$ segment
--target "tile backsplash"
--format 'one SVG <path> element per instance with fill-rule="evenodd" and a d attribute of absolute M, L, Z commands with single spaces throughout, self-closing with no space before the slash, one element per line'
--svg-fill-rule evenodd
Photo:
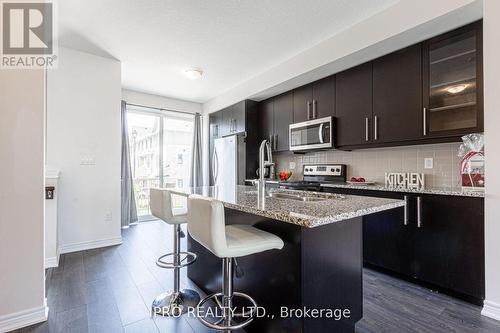
<path fill-rule="evenodd" d="M 313 164 L 338 163 L 347 165 L 347 179 L 354 177 L 363 177 L 368 181 L 373 181 L 383 184 L 385 172 L 416 172 L 425 174 L 426 187 L 453 187 L 460 186 L 460 159 L 457 154 L 460 143 L 448 143 L 444 144 L 367 149 L 351 151 L 344 151 L 336 150 L 313 152 L 302 155 L 288 153 L 281 153 L 273 155 L 278 171 L 292 171 L 292 180 L 302 180 L 303 164 Z M 424 169 L 424 158 L 433 158 L 433 169 Z M 296 162 L 295 169 L 289 170 L 290 162 Z"/>

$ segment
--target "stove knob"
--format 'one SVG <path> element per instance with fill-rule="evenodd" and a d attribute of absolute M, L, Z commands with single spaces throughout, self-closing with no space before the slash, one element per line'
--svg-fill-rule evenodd
<path fill-rule="evenodd" d="M 333 168 L 331 168 L 331 172 L 334 172 L 336 170 Z"/>

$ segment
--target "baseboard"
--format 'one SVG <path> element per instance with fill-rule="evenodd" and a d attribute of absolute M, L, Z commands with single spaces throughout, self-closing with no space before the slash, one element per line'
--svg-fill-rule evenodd
<path fill-rule="evenodd" d="M 53 257 L 49 258 L 45 258 L 45 269 L 50 268 L 58 267 L 58 257 Z"/>
<path fill-rule="evenodd" d="M 122 244 L 122 237 L 115 237 L 113 238 L 103 239 L 99 240 L 83 242 L 69 244 L 63 245 L 59 247 L 59 251 L 61 254 L 74 252 L 92 249 L 110 246 Z"/>
<path fill-rule="evenodd" d="M 481 314 L 484 316 L 500 321 L 500 304 L 490 301 L 485 300 L 483 308 Z"/>
<path fill-rule="evenodd" d="M 45 258 L 45 269 L 50 268 L 58 267 L 60 255 L 60 253 L 59 249 L 57 249 L 56 254 L 56 256 L 47 258 Z"/>
<path fill-rule="evenodd" d="M 22 311 L 4 316 L 0 317 L 0 332 L 7 332 L 46 321 L 48 317 L 48 312 L 49 310 L 46 303 L 41 307 Z"/>

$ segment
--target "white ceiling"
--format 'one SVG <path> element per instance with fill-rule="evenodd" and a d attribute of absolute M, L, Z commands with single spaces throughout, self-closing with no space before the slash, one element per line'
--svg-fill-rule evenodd
<path fill-rule="evenodd" d="M 59 0 L 59 41 L 61 45 L 101 55 L 111 56 L 122 61 L 122 83 L 125 88 L 191 101 L 203 103 L 215 97 L 351 26 L 395 4 L 397 0 L 217 0 Z M 200 67 L 206 72 L 200 80 L 192 81 L 184 76 L 183 71 L 189 67 Z"/>

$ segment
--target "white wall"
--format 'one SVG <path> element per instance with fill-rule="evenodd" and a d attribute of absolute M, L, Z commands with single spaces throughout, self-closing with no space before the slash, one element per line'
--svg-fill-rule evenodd
<path fill-rule="evenodd" d="M 59 245 L 62 253 L 75 251 L 83 249 L 121 243 L 120 199 L 121 191 L 121 139 L 120 116 L 121 86 L 121 66 L 119 61 L 89 54 L 67 48 L 59 47 L 59 68 L 48 72 L 47 123 L 47 165 L 60 171 L 58 208 L 59 214 Z M 82 165 L 82 160 L 92 159 L 95 165 Z M 112 220 L 107 222 L 105 216 L 110 213 Z"/>
<path fill-rule="evenodd" d="M 157 95 L 144 93 L 136 91 L 126 89 L 122 89 L 122 99 L 129 103 L 141 105 L 149 107 L 153 107 L 167 110 L 180 111 L 195 113 L 202 113 L 202 104 L 198 103 L 175 99 Z"/>
<path fill-rule="evenodd" d="M 0 333 L 23 326 L 46 320 L 45 292 L 44 287 L 44 125 L 45 99 L 45 76 L 43 70 L 1 70 L 0 71 L 0 159 L 1 163 L 0 178 L 0 257 Z"/>
<path fill-rule="evenodd" d="M 485 255 L 486 277 L 486 299 L 483 314 L 500 320 L 500 172 L 500 133 L 498 129 L 500 122 L 500 101 L 498 97 L 500 89 L 500 0 L 484 0 L 484 19 L 483 23 L 484 35 L 484 95 L 485 153 L 486 157 L 485 182 Z"/>

